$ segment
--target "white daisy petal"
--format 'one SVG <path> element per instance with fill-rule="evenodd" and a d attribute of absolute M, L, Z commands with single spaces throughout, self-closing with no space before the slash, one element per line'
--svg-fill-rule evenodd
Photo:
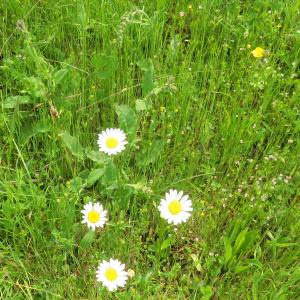
<path fill-rule="evenodd" d="M 97 142 L 99 146 L 99 150 L 109 155 L 114 155 L 121 152 L 125 149 L 125 145 L 128 143 L 126 139 L 126 134 L 120 129 L 108 128 L 100 133 L 98 136 L 98 140 Z"/>
<path fill-rule="evenodd" d="M 125 265 L 123 264 L 119 261 L 111 258 L 109 262 L 105 261 L 102 261 L 99 265 L 96 272 L 96 277 L 97 281 L 101 282 L 103 286 L 105 286 L 109 291 L 113 291 L 117 289 L 119 287 L 124 287 L 128 278 L 128 274 L 125 270 L 124 272 Z"/>
<path fill-rule="evenodd" d="M 187 221 L 191 214 L 189 213 L 193 210 L 191 201 L 187 195 L 184 195 L 183 191 L 178 192 L 178 191 L 171 189 L 166 193 L 165 199 L 161 199 L 160 205 L 158 207 L 159 210 L 162 218 L 166 219 L 169 224 L 173 223 L 175 225 L 182 223 Z"/>
<path fill-rule="evenodd" d="M 181 199 L 183 195 L 183 191 L 180 191 L 178 194 L 178 200 L 182 200 Z"/>
<path fill-rule="evenodd" d="M 102 205 L 99 203 L 92 204 L 91 202 L 83 206 L 86 208 L 80 212 L 83 214 L 82 221 L 82 223 L 86 223 L 88 227 L 89 229 L 90 227 L 93 231 L 98 227 L 103 227 L 107 220 L 107 211 L 103 209 Z"/>

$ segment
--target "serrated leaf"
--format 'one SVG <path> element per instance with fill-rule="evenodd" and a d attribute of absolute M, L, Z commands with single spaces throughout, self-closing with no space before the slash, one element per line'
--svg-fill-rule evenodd
<path fill-rule="evenodd" d="M 117 113 L 120 126 L 125 132 L 128 136 L 129 140 L 133 140 L 136 134 L 136 132 L 138 128 L 138 120 L 136 115 L 134 111 L 129 107 L 125 105 L 116 105 L 116 111 Z"/>
<path fill-rule="evenodd" d="M 61 138 L 64 144 L 70 151 L 73 155 L 81 159 L 85 158 L 84 157 L 84 150 L 77 139 L 72 136 L 68 133 L 66 132 L 62 132 L 60 135 Z"/>
<path fill-rule="evenodd" d="M 34 101 L 28 96 L 10 96 L 5 99 L 2 104 L 3 108 L 8 109 L 14 108 L 18 106 L 19 105 L 32 103 Z"/>
<path fill-rule="evenodd" d="M 84 250 L 90 247 L 94 240 L 95 236 L 95 232 L 90 230 L 90 231 L 87 232 L 81 240 L 80 243 L 80 248 Z"/>
<path fill-rule="evenodd" d="M 139 166 L 145 166 L 149 164 L 154 162 L 160 155 L 163 149 L 164 145 L 164 141 L 162 140 L 156 140 L 151 145 L 146 148 L 142 149 L 141 153 L 140 151 L 137 157 L 137 162 Z"/>
<path fill-rule="evenodd" d="M 89 175 L 87 179 L 85 187 L 86 186 L 88 188 L 92 186 L 102 177 L 104 173 L 104 169 L 103 168 L 99 168 L 99 169 L 92 170 Z"/>

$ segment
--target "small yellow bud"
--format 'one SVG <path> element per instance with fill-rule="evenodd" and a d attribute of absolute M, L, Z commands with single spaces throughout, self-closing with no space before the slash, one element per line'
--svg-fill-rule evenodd
<path fill-rule="evenodd" d="M 127 274 L 128 272 L 128 277 L 132 278 L 133 276 L 134 278 L 135 274 L 134 270 L 130 269 L 128 269 Z"/>
<path fill-rule="evenodd" d="M 251 52 L 254 57 L 257 58 L 262 58 L 266 56 L 266 51 L 262 48 L 258 47 L 256 48 Z"/>

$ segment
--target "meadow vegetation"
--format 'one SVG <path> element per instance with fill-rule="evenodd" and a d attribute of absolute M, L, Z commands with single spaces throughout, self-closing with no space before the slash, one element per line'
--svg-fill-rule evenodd
<path fill-rule="evenodd" d="M 127 1 L 83 0 L 1 0 L 0 5 L 0 242 L 0 299 L 260 299 L 288 300 L 299 299 L 300 291 L 299 241 L 300 223 L 299 212 L 300 100 L 300 1 L 280 0 Z M 177 226 L 169 225 L 160 215 L 158 205 L 169 189 L 183 190 L 193 202 L 193 213 L 186 222 Z M 111 292 L 96 282 L 96 270 L 100 260 L 118 258 L 132 274 L 124 288 Z M 128 144 L 123 152 L 111 157 L 100 151 L 97 142 L 98 134 L 107 128 L 121 128 L 127 134 Z M 108 212 L 108 221 L 103 228 L 92 231 L 82 222 L 81 210 L 87 202 L 100 202 Z M 252 51 L 258 47 L 264 50 L 257 56 Z"/>

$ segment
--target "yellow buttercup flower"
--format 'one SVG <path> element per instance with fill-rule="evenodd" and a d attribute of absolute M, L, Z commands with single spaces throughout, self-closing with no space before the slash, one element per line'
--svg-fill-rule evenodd
<path fill-rule="evenodd" d="M 264 50 L 264 49 L 260 47 L 257 47 L 251 52 L 254 57 L 257 58 L 262 58 L 266 56 L 266 50 Z"/>

